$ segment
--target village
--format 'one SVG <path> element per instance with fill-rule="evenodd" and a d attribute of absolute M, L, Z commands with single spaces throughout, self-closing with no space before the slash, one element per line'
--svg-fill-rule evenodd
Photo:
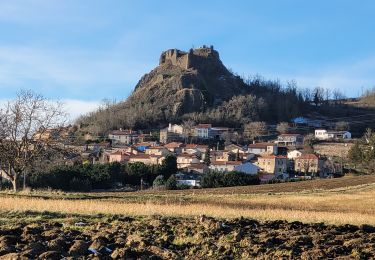
<path fill-rule="evenodd" d="M 147 134 L 136 131 L 119 129 L 109 132 L 106 141 L 98 142 L 89 141 L 83 146 L 79 146 L 81 156 L 85 164 L 128 163 L 143 163 L 147 165 L 161 165 L 166 156 L 175 155 L 179 171 L 176 176 L 178 183 L 192 187 L 200 187 L 200 177 L 210 172 L 239 172 L 259 176 L 261 183 L 268 183 L 280 181 L 288 181 L 307 180 L 317 178 L 326 178 L 339 177 L 343 175 L 343 166 L 340 161 L 324 154 L 320 154 L 312 149 L 306 149 L 306 136 L 299 133 L 285 133 L 277 135 L 273 140 L 255 140 L 244 145 L 224 141 L 233 129 L 225 127 L 215 127 L 210 124 L 199 124 L 192 127 L 187 131 L 183 125 L 169 124 L 169 126 L 159 131 L 159 140 L 155 140 L 151 133 Z M 346 146 L 351 143 L 351 133 L 347 131 L 338 131 L 319 129 L 314 130 L 313 137 L 314 142 L 334 142 Z M 312 138 L 310 134 L 307 138 Z"/>

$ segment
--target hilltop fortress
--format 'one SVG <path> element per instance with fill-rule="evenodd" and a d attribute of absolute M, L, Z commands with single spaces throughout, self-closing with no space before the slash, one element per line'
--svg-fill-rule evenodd
<path fill-rule="evenodd" d="M 170 64 L 174 66 L 177 66 L 183 69 L 188 69 L 194 67 L 199 63 L 201 56 L 206 58 L 211 57 L 219 60 L 219 54 L 212 45 L 210 47 L 203 45 L 204 46 L 194 49 L 190 49 L 188 53 L 177 49 L 170 49 L 166 51 L 162 52 L 161 57 L 160 55 L 159 65 L 166 64 Z"/>

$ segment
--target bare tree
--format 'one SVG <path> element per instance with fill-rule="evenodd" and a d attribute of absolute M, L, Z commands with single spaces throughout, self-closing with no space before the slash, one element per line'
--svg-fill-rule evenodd
<path fill-rule="evenodd" d="M 56 139 L 59 135 L 59 132 L 63 130 L 62 126 L 65 121 L 66 117 L 62 104 L 58 102 L 53 102 L 31 91 L 20 91 L 14 100 L 8 102 L 0 111 L 0 159 L 2 163 L 2 172 L 12 183 L 14 191 L 18 191 L 19 180 L 20 176 L 28 169 L 29 169 L 49 151 L 52 146 L 58 146 Z"/>
<path fill-rule="evenodd" d="M 333 100 L 336 102 L 334 103 L 338 103 L 343 99 L 345 99 L 345 95 L 338 89 L 337 88 L 333 90 L 332 92 Z"/>
<path fill-rule="evenodd" d="M 290 131 L 290 127 L 288 122 L 283 122 L 279 123 L 276 127 L 276 129 L 279 133 L 284 134 L 289 132 Z"/>
<path fill-rule="evenodd" d="M 267 130 L 267 126 L 265 122 L 250 122 L 252 123 L 245 124 L 244 127 L 244 137 L 249 139 L 254 140 L 255 138 L 266 134 Z"/>
<path fill-rule="evenodd" d="M 195 122 L 193 120 L 189 119 L 185 121 L 184 121 L 182 125 L 183 127 L 183 135 L 185 139 L 185 143 L 190 141 L 189 140 L 189 139 L 191 140 L 193 135 L 194 135 L 193 131 L 194 131 Z"/>

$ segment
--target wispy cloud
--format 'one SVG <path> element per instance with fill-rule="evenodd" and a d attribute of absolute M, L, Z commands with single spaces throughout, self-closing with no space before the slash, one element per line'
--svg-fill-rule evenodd
<path fill-rule="evenodd" d="M 101 102 L 97 101 L 90 101 L 78 100 L 70 99 L 66 99 L 61 101 L 64 105 L 64 110 L 68 113 L 68 117 L 70 121 L 73 121 L 79 117 L 79 116 L 84 115 L 90 112 L 92 112 L 99 108 Z"/>
<path fill-rule="evenodd" d="M 32 47 L 16 46 L 0 46 L 0 89 L 5 89 L 11 87 L 18 88 L 21 86 L 25 88 L 29 88 L 30 82 L 35 82 L 38 86 L 35 91 L 58 91 L 63 88 L 65 92 L 70 92 L 72 95 L 86 93 L 93 88 L 101 88 L 107 85 L 124 85 L 123 88 L 134 86 L 126 86 L 126 82 L 136 82 L 145 71 L 147 66 L 143 63 L 133 60 L 127 59 L 110 51 L 98 51 L 93 53 L 83 50 L 62 49 L 57 50 Z"/>

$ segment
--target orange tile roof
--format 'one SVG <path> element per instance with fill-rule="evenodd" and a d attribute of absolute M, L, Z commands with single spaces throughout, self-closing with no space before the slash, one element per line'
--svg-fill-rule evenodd
<path fill-rule="evenodd" d="M 277 144 L 273 143 L 269 143 L 263 142 L 264 143 L 260 143 L 250 144 L 247 146 L 250 148 L 267 148 L 267 146 L 274 146 Z"/>
<path fill-rule="evenodd" d="M 164 147 L 169 148 L 178 148 L 183 146 L 183 143 L 177 142 L 173 142 L 169 143 L 165 145 L 164 146 Z"/>
<path fill-rule="evenodd" d="M 303 154 L 298 157 L 295 159 L 319 159 L 319 157 L 317 155 L 313 154 Z"/>
<path fill-rule="evenodd" d="M 194 128 L 211 128 L 212 126 L 212 124 L 199 124 Z"/>

